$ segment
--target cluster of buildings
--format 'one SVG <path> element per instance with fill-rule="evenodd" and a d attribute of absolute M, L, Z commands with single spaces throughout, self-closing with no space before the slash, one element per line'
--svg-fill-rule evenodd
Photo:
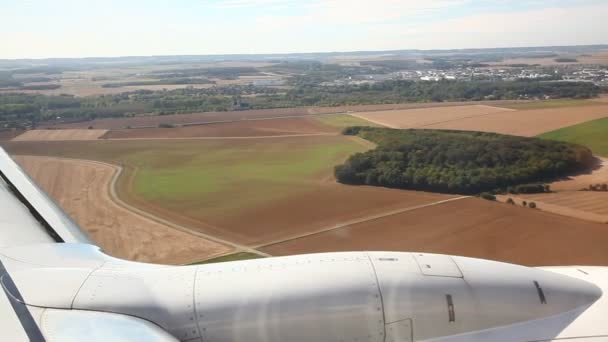
<path fill-rule="evenodd" d="M 489 81 L 512 81 L 524 79 L 539 80 L 556 80 L 593 82 L 597 84 L 608 84 L 608 69 L 596 68 L 591 68 L 581 65 L 570 65 L 564 68 L 560 67 L 553 68 L 538 66 L 514 67 L 485 67 L 481 68 L 465 67 L 461 67 L 444 70 L 429 69 L 423 70 L 406 70 L 394 72 L 386 74 L 372 74 L 358 75 L 322 83 L 323 86 L 340 86 L 379 82 L 389 80 L 408 80 L 431 81 L 451 80 L 468 81 L 488 80 Z"/>

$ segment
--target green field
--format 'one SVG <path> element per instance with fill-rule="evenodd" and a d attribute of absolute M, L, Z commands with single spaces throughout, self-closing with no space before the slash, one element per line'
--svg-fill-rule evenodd
<path fill-rule="evenodd" d="M 332 175 L 334 166 L 342 162 L 351 154 L 368 148 L 350 139 L 340 136 L 277 139 L 150 141 L 95 141 L 74 143 L 68 142 L 41 142 L 7 143 L 6 147 L 12 154 L 55 156 L 104 161 L 123 166 L 124 172 L 119 182 L 118 191 L 120 196 L 132 203 L 147 203 L 190 218 L 199 219 L 234 216 L 236 209 L 240 211 L 284 198 L 296 193 L 310 190 L 310 185 L 318 184 L 320 180 Z"/>
<path fill-rule="evenodd" d="M 607 104 L 602 102 L 583 99 L 556 99 L 554 100 L 547 100 L 526 102 L 516 103 L 511 103 L 498 106 L 501 107 L 519 110 L 549 109 L 556 108 L 578 107 L 587 106 L 599 106 Z"/>
<path fill-rule="evenodd" d="M 540 135 L 541 138 L 563 141 L 575 143 L 589 147 L 595 154 L 608 157 L 608 118 L 604 118 L 595 120 L 572 126 L 560 129 Z"/>
<path fill-rule="evenodd" d="M 331 115 L 320 115 L 316 117 L 317 120 L 324 124 L 328 126 L 339 128 L 343 128 L 353 126 L 363 126 L 382 127 L 379 125 L 363 119 L 346 114 L 333 114 Z"/>

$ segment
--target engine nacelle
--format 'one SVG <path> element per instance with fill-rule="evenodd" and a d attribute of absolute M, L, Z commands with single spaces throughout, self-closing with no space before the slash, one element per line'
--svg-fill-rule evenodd
<path fill-rule="evenodd" d="M 105 256 L 93 247 L 84 245 L 54 244 L 39 247 L 36 254 L 20 252 L 18 248 L 0 251 L 12 261 L 6 261 L 23 302 L 29 305 L 62 309 L 99 311 L 134 316 L 154 323 L 180 340 L 269 342 L 352 341 L 415 341 L 432 339 L 490 329 L 549 317 L 587 308 L 603 295 L 597 286 L 582 280 L 539 269 L 477 259 L 423 253 L 361 252 L 315 254 L 193 266 L 158 266 L 122 261 Z M 71 265 L 67 256 L 85 252 L 89 258 L 77 258 L 79 262 Z M 24 256 L 36 255 L 39 261 Z"/>

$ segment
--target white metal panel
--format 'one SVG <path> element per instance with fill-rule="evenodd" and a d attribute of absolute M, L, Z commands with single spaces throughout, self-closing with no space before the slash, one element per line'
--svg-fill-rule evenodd
<path fill-rule="evenodd" d="M 404 320 L 392 323 L 386 325 L 386 338 L 385 342 L 413 342 L 412 320 L 408 319 Z"/>
<path fill-rule="evenodd" d="M 196 266 L 186 267 L 131 268 L 127 267 L 109 269 L 101 268 L 93 272 L 86 281 L 77 295 L 73 304 L 74 309 L 102 311 L 125 314 L 142 318 L 154 322 L 182 341 L 201 337 L 200 335 L 195 317 L 193 292 Z"/>
<path fill-rule="evenodd" d="M 1 147 L 0 149 L 0 175 L 6 178 L 19 192 L 25 199 L 43 218 L 48 224 L 61 238 L 65 242 L 83 243 L 94 244 L 73 220 L 45 193 L 31 179 L 10 157 Z"/>
<path fill-rule="evenodd" d="M 468 286 L 472 289 L 474 297 L 478 303 L 477 308 L 478 312 L 483 313 L 480 318 L 488 325 L 495 325 L 543 318 L 573 310 L 577 308 L 590 305 L 602 296 L 602 290 L 591 283 L 574 278 L 539 269 L 479 259 L 460 257 L 453 257 L 463 273 Z"/>
<path fill-rule="evenodd" d="M 2 211 L 0 218 L 0 248 L 8 246 L 14 246 L 32 243 L 49 243 L 54 241 L 38 221 L 35 220 L 28 209 L 15 196 L 4 181 L 0 178 L 0 207 Z"/>
<path fill-rule="evenodd" d="M 144 320 L 129 316 L 107 313 L 73 310 L 63 310 L 49 309 L 44 311 L 42 318 L 43 333 L 48 342 L 79 342 L 83 341 L 94 342 L 104 342 L 108 341 L 117 342 L 137 341 L 156 342 L 177 342 L 178 340 L 157 326 Z"/>
<path fill-rule="evenodd" d="M 412 271 L 412 260 L 416 258 L 411 254 L 409 261 L 406 253 L 395 253 L 394 262 L 383 261 L 379 258 L 372 258 L 378 277 L 385 306 L 385 316 L 388 323 L 411 318 L 413 323 L 414 340 L 425 340 L 495 328 L 531 320 L 536 320 L 577 309 L 591 304 L 601 296 L 601 291 L 596 287 L 588 283 L 541 270 L 491 261 L 458 257 L 452 257 L 462 272 L 464 278 L 425 275 Z M 541 292 L 535 285 L 535 280 L 543 292 L 545 302 L 541 302 Z"/>
<path fill-rule="evenodd" d="M 73 301 L 78 291 L 84 282 L 93 270 L 89 269 L 65 268 L 33 268 L 12 272 L 11 277 L 17 288 L 21 297 L 19 300 L 29 305 L 33 305 L 41 307 L 70 309 Z"/>
<path fill-rule="evenodd" d="M 582 336 L 602 336 L 608 340 L 608 324 L 605 323 L 608 321 L 608 267 L 551 267 L 546 270 L 594 283 L 602 289 L 603 293 L 602 297 L 597 301 L 588 309 L 567 326 L 559 335 L 560 338 L 572 338 Z"/>
<path fill-rule="evenodd" d="M 29 341 L 28 337 L 19 319 L 8 298 L 6 293 L 0 289 L 0 333 L 3 339 L 7 341 L 13 341 L 17 342 L 22 341 Z"/>
<path fill-rule="evenodd" d="M 462 278 L 463 276 L 457 265 L 450 256 L 437 254 L 417 253 L 412 253 L 412 254 L 418 263 L 422 273 L 429 276 L 434 276 L 453 277 Z"/>
<path fill-rule="evenodd" d="M 275 342 L 300 342 L 321 341 L 325 342 L 370 341 L 384 341 L 384 325 L 381 300 L 375 276 L 368 257 L 365 253 L 331 253 L 323 255 L 309 255 L 275 258 L 202 266 L 198 269 L 196 281 L 196 311 L 204 342 L 250 342 L 254 341 Z"/>
<path fill-rule="evenodd" d="M 107 262 L 115 262 L 119 261 L 124 264 L 126 263 L 133 267 L 137 264 L 110 257 L 100 251 L 99 247 L 87 244 L 71 243 L 42 243 L 23 246 L 0 248 L 0 254 L 9 258 L 13 261 L 17 261 L 22 264 L 21 267 L 31 268 L 33 266 L 89 268 L 97 268 Z"/>
<path fill-rule="evenodd" d="M 421 273 L 416 259 L 412 253 L 391 253 L 393 261 L 387 258 L 387 253 L 382 253 L 382 257 L 376 257 L 376 253 L 370 253 L 377 273 L 385 309 L 385 318 L 388 323 L 400 322 L 407 319 L 412 319 L 414 340 L 446 335 L 467 331 L 471 327 L 467 317 L 471 310 L 466 307 L 464 303 L 472 303 L 471 296 L 463 278 L 456 277 L 428 276 Z M 451 323 L 446 295 L 451 295 L 455 308 L 455 320 Z"/>

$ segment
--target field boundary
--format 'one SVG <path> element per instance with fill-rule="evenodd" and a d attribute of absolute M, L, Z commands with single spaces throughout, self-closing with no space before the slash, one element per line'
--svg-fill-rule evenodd
<path fill-rule="evenodd" d="M 256 249 L 263 248 L 282 243 L 319 234 L 331 231 L 366 222 L 377 220 L 386 217 L 395 215 L 420 209 L 439 205 L 468 198 L 472 196 L 461 196 L 447 199 L 410 207 L 395 210 L 378 214 L 371 215 L 351 220 L 327 227 L 311 232 L 296 235 L 288 238 L 277 240 L 260 245 L 253 246 Z"/>
<path fill-rule="evenodd" d="M 305 134 L 293 134 L 277 135 L 255 136 L 228 136 L 206 137 L 163 137 L 129 138 L 101 138 L 97 140 L 112 141 L 133 141 L 156 140 L 236 140 L 259 139 L 286 138 L 306 137 L 323 136 L 336 136 L 341 135 L 338 133 L 309 133 Z"/>

